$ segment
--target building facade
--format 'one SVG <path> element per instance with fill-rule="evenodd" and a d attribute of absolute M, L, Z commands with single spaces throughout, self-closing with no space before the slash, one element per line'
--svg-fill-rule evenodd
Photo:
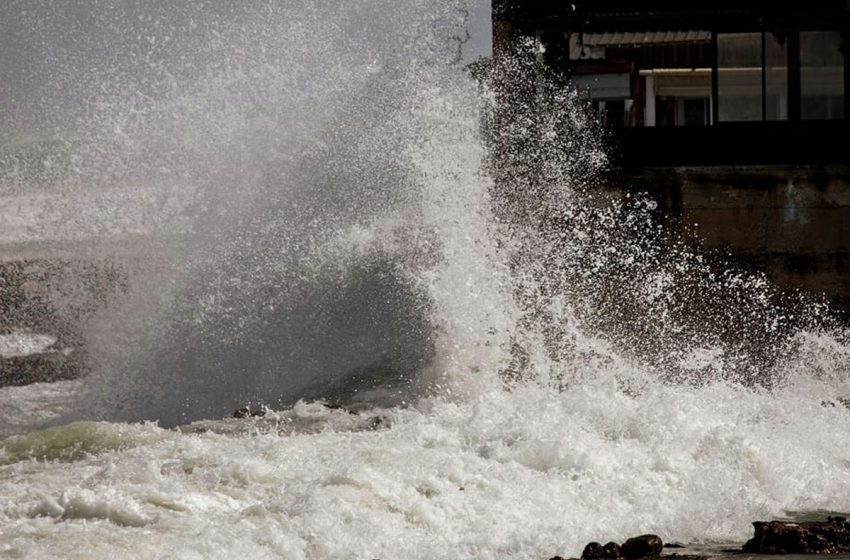
<path fill-rule="evenodd" d="M 850 61 L 844 44 L 850 30 L 850 3 L 846 0 L 813 0 L 809 2 L 768 1 L 576 0 L 572 3 L 542 3 L 505 0 L 494 5 L 494 49 L 521 35 L 539 38 L 548 63 L 562 71 L 590 99 L 608 125 L 622 129 L 622 164 L 654 165 L 850 163 L 847 118 L 850 113 Z"/>
<path fill-rule="evenodd" d="M 793 2 L 786 0 L 573 0 L 561 4 L 514 0 L 494 0 L 494 56 L 499 56 L 520 36 L 538 39 L 545 62 L 568 80 L 595 109 L 600 118 L 612 131 L 611 159 L 616 170 L 606 185 L 615 193 L 639 188 L 657 198 L 667 224 L 708 248 L 726 251 L 735 259 L 761 269 L 782 286 L 822 293 L 844 305 L 850 304 L 850 69 L 850 0 L 816 0 Z"/>

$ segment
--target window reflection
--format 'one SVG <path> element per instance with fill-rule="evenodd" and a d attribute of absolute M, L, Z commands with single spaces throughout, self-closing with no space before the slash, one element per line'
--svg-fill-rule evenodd
<path fill-rule="evenodd" d="M 785 35 L 781 34 L 765 33 L 765 104 L 766 112 L 765 119 L 771 121 L 788 119 L 788 64 L 787 39 Z"/>
<path fill-rule="evenodd" d="M 800 41 L 802 118 L 810 120 L 819 119 L 844 119 L 844 62 L 841 50 L 842 42 L 840 33 L 832 31 L 818 31 L 816 32 L 801 32 Z"/>
<path fill-rule="evenodd" d="M 762 121 L 762 33 L 735 33 L 733 34 L 719 34 L 717 40 L 718 86 L 719 121 Z"/>

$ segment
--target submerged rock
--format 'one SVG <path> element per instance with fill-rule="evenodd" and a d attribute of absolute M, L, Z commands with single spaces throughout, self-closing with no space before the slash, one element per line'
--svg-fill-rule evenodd
<path fill-rule="evenodd" d="M 267 411 L 266 407 L 252 407 L 248 405 L 234 411 L 233 416 L 235 418 L 240 418 L 238 419 L 247 418 L 262 417 L 266 415 Z"/>
<path fill-rule="evenodd" d="M 52 351 L 20 356 L 8 357 L 0 356 L 0 387 L 13 386 L 21 386 L 36 383 L 45 383 L 78 378 L 83 368 L 78 354 L 69 349 L 65 349 L 61 351 Z"/>
<path fill-rule="evenodd" d="M 795 522 L 774 521 L 770 522 L 754 522 L 755 536 L 744 545 L 743 551 L 751 553 L 786 554 L 827 554 L 846 553 L 850 552 L 850 526 L 845 517 L 827 517 L 827 521 Z"/>

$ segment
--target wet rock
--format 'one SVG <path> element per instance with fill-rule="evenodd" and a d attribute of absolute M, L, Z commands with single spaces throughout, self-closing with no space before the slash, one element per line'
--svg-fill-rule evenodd
<path fill-rule="evenodd" d="M 77 378 L 82 368 L 78 356 L 71 351 L 54 351 L 24 356 L 6 357 L 0 357 L 0 387 L 25 385 L 39 382 L 44 383 Z"/>
<path fill-rule="evenodd" d="M 621 557 L 621 548 L 619 544 L 614 542 L 607 542 L 602 548 L 603 558 L 615 559 Z"/>
<path fill-rule="evenodd" d="M 592 542 L 587 544 L 584 549 L 581 556 L 582 560 L 603 560 L 623 558 L 630 560 L 657 556 L 661 553 L 663 546 L 662 540 L 657 535 L 642 535 L 642 536 L 631 538 L 621 545 L 614 542 L 608 542 L 604 546 L 597 542 Z"/>
<path fill-rule="evenodd" d="M 850 525 L 844 517 L 835 516 L 823 521 L 799 522 L 800 523 L 778 521 L 768 522 L 754 522 L 754 537 L 744 545 L 743 551 L 750 553 L 785 554 L 827 554 L 850 553 Z"/>
<path fill-rule="evenodd" d="M 233 416 L 235 418 L 246 418 L 261 417 L 265 416 L 266 412 L 266 408 L 262 407 L 253 407 L 248 405 L 234 411 Z"/>
<path fill-rule="evenodd" d="M 631 560 L 648 557 L 653 557 L 661 554 L 663 547 L 662 539 L 656 535 L 647 534 L 628 539 L 620 548 L 621 557 Z"/>
<path fill-rule="evenodd" d="M 591 542 L 586 545 L 582 554 L 582 559 L 588 560 L 607 559 L 616 559 L 620 557 L 620 545 L 614 542 L 609 542 L 603 546 L 597 542 Z"/>
<path fill-rule="evenodd" d="M 838 398 L 833 401 L 831 400 L 827 400 L 821 401 L 820 405 L 829 408 L 834 408 L 839 405 L 844 407 L 850 409 L 850 398 Z"/>
<path fill-rule="evenodd" d="M 581 556 L 582 560 L 594 560 L 599 559 L 603 557 L 603 546 L 598 542 L 590 542 L 585 546 Z"/>
<path fill-rule="evenodd" d="M 375 431 L 389 426 L 389 420 L 387 417 L 378 415 L 369 418 L 366 423 L 366 429 L 373 431 Z"/>

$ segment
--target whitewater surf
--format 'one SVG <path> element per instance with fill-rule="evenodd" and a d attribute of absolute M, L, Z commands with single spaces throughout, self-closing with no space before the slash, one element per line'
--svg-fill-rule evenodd
<path fill-rule="evenodd" d="M 124 291 L 85 320 L 89 373 L 81 379 L 0 390 L 0 558 L 540 558 L 579 554 L 585 542 L 653 532 L 668 540 L 709 547 L 747 540 L 754 519 L 850 509 L 850 351 L 846 333 L 825 307 L 800 298 L 783 299 L 763 278 L 724 266 L 670 238 L 653 221 L 654 202 L 641 196 L 609 201 L 597 189 L 606 166 L 604 135 L 576 96 L 536 65 L 536 45 L 517 45 L 516 54 L 473 73 L 457 61 L 470 7 L 459 3 L 386 0 L 319 3 L 294 0 L 207 7 L 187 2 L 149 7 L 98 2 L 65 30 L 54 20 L 21 20 L 40 41 L 81 29 L 103 41 L 79 41 L 49 62 L 64 71 L 42 100 L 60 166 L 46 176 L 4 159 L 0 183 L 20 195 L 47 178 L 52 197 L 71 205 L 92 191 L 127 201 L 147 192 L 129 220 L 114 206 L 81 217 L 85 251 L 112 259 L 127 275 Z M 245 404 L 270 410 L 261 418 L 228 418 Z M 104 227 L 122 250 L 96 240 Z"/>

